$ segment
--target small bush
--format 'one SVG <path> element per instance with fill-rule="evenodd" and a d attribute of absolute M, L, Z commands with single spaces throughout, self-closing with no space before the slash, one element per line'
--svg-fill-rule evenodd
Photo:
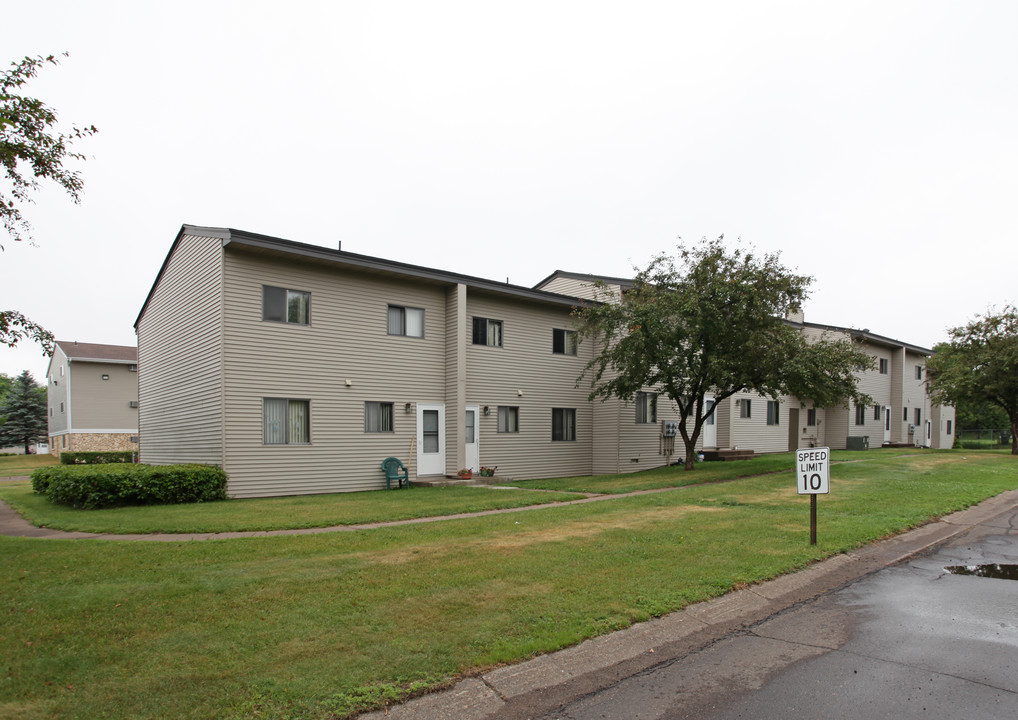
<path fill-rule="evenodd" d="M 61 453 L 60 460 L 61 464 L 69 465 L 84 464 L 134 463 L 135 458 L 135 453 L 130 451 L 101 451 L 99 452 L 65 452 Z"/>
<path fill-rule="evenodd" d="M 204 465 L 170 465 L 160 466 L 114 463 L 114 464 L 58 466 L 36 469 L 31 475 L 34 492 L 44 495 L 52 502 L 82 509 L 94 509 L 124 505 L 173 504 L 203 502 L 226 499 L 227 474 L 220 467 Z"/>

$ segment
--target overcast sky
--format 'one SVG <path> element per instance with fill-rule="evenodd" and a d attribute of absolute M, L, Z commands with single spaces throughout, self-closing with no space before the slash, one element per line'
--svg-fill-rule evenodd
<path fill-rule="evenodd" d="M 63 126 L 95 124 L 100 134 L 76 146 L 86 154 L 82 205 L 50 186 L 27 209 L 38 247 L 0 239 L 0 308 L 20 310 L 64 340 L 135 345 L 133 322 L 182 223 L 230 227 L 392 259 L 530 286 L 557 269 L 623 277 L 678 242 L 725 234 L 768 252 L 780 251 L 786 265 L 815 278 L 806 321 L 861 328 L 929 348 L 976 314 L 1018 299 L 1018 1 L 899 2 L 581 2 L 529 1 L 199 2 L 148 3 L 47 0 L 5 5 L 0 32 L 1 64 L 29 55 L 70 52 L 59 67 L 48 67 L 24 91 L 57 109 Z M 30 371 L 42 381 L 48 363 L 36 345 L 0 350 L 0 373 Z"/>

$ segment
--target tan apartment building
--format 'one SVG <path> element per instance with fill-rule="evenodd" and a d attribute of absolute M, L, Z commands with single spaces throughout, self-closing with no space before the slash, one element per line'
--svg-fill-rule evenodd
<path fill-rule="evenodd" d="M 591 342 L 577 343 L 570 315 L 574 307 L 591 301 L 591 277 L 560 272 L 530 288 L 235 230 L 184 225 L 176 237 L 137 318 L 141 447 L 143 463 L 201 462 L 221 465 L 230 477 L 229 493 L 236 497 L 307 494 L 384 488 L 381 460 L 395 455 L 410 467 L 411 478 L 452 475 L 464 468 L 498 467 L 498 476 L 516 479 L 636 471 L 678 460 L 662 436 L 662 423 L 679 419 L 665 396 L 648 387 L 631 402 L 588 400 L 588 386 L 576 383 L 592 354 Z M 728 409 L 722 408 L 705 431 L 702 445 L 727 447 L 741 437 Z M 775 427 L 768 428 L 761 451 L 786 449 L 789 443 L 788 409 L 783 408 L 782 446 L 771 448 Z M 630 281 L 608 278 L 620 288 Z"/>
<path fill-rule="evenodd" d="M 48 429 L 50 453 L 58 456 L 65 451 L 138 451 L 138 356 L 136 347 L 65 341 L 57 341 L 47 372 Z"/>
<path fill-rule="evenodd" d="M 933 354 L 932 350 L 862 330 L 805 322 L 802 311 L 790 315 L 788 321 L 808 337 L 853 340 L 875 360 L 875 367 L 857 373 L 861 390 L 874 399 L 874 405 L 860 406 L 852 402 L 846 406 L 831 408 L 817 407 L 811 400 L 787 396 L 773 399 L 750 392 L 738 393 L 722 401 L 715 411 L 716 416 L 704 425 L 701 446 L 708 449 L 751 449 L 757 452 L 780 452 L 805 447 L 827 446 L 836 449 L 853 449 L 886 445 L 911 445 L 919 447 L 950 448 L 954 442 L 955 408 L 931 403 L 925 385 L 926 359 Z M 599 281 L 616 296 L 632 286 L 632 280 L 557 271 L 535 286 L 542 289 L 566 293 L 590 300 L 598 299 L 595 283 Z M 632 449 L 639 443 L 626 424 L 626 404 L 618 403 L 618 422 L 613 426 L 606 424 L 606 442 L 617 441 L 620 446 Z M 626 472 L 627 464 L 621 461 L 613 470 L 610 462 L 597 472 Z M 714 404 L 709 395 L 706 403 Z"/>

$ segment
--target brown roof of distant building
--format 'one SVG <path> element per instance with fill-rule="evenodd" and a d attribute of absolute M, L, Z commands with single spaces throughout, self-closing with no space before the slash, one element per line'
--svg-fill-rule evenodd
<path fill-rule="evenodd" d="M 88 343 L 73 341 L 57 341 L 56 344 L 71 361 L 86 361 L 132 363 L 137 363 L 138 354 L 137 347 Z"/>

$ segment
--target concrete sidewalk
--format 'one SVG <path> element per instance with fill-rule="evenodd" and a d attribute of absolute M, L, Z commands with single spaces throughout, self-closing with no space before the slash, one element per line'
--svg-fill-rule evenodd
<path fill-rule="evenodd" d="M 567 649 L 458 681 L 451 689 L 417 698 L 401 705 L 361 715 L 364 720 L 380 720 L 384 718 L 426 720 L 504 720 L 535 717 L 645 670 L 676 660 L 784 610 L 817 597 L 881 569 L 901 562 L 982 525 L 994 525 L 994 520 L 1018 507 L 1018 490 L 1009 491 L 974 506 L 898 536 L 829 559 L 796 573 L 786 575 L 630 628 L 593 639 Z"/>

